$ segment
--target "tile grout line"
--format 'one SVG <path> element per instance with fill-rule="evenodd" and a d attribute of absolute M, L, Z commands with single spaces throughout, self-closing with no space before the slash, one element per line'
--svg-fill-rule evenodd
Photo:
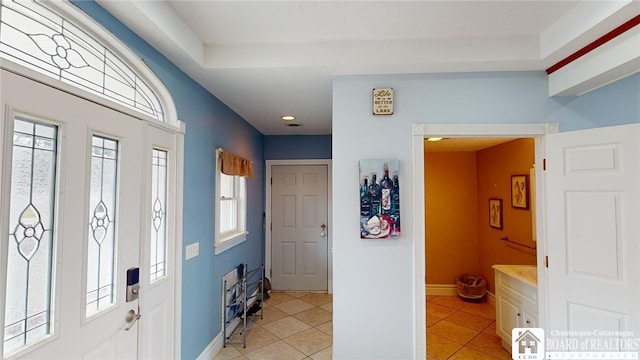
<path fill-rule="evenodd" d="M 276 340 L 262 345 L 246 353 L 236 349 L 240 354 L 237 356 L 246 359 L 251 358 L 249 355 L 259 351 L 264 348 L 280 342 L 293 349 L 302 355 L 304 360 L 313 359 L 312 357 L 332 347 L 333 339 L 333 335 L 317 328 L 333 321 L 333 312 L 321 307 L 332 303 L 332 299 L 328 301 L 315 299 L 313 300 L 317 305 L 304 301 L 303 298 L 307 296 L 318 296 L 314 293 L 310 293 L 300 296 L 291 296 L 284 292 L 277 292 L 277 299 L 275 304 L 271 303 L 267 299 L 264 304 L 264 309 L 272 308 L 283 313 L 286 316 L 261 324 L 255 323 L 247 333 L 248 341 L 251 336 L 252 330 L 260 328 Z M 309 349 L 303 351 L 303 348 L 299 348 L 286 340 L 311 329 L 313 329 L 324 336 L 329 337 L 329 345 L 316 351 Z M 288 318 L 298 321 L 309 327 L 305 329 L 283 337 L 272 332 L 265 327 L 274 322 Z M 325 321 L 321 318 L 317 321 L 322 321 L 318 324 L 314 325 L 296 317 L 299 314 L 315 309 L 321 310 L 321 313 L 326 313 L 331 316 Z M 279 305 L 286 303 L 294 300 L 300 300 L 311 307 L 307 309 L 290 314 L 282 309 Z M 304 351 L 314 351 L 309 355 Z M 325 295 L 326 294 L 319 294 L 319 296 Z"/>
<path fill-rule="evenodd" d="M 499 359 L 490 354 L 488 354 L 480 350 L 469 347 L 468 346 L 471 342 L 492 325 L 490 324 L 489 324 L 470 339 L 459 349 L 453 354 L 447 358 L 450 359 L 460 352 L 466 348 L 476 351 L 490 357 L 494 359 L 499 360 Z M 493 324 L 495 321 L 494 319 Z M 471 329 L 474 330 L 476 329 Z"/>
<path fill-rule="evenodd" d="M 432 327 L 441 322 L 448 319 L 455 314 L 461 312 L 470 315 L 486 319 L 491 321 L 489 324 L 478 330 L 471 328 L 450 319 L 449 322 L 469 330 L 472 330 L 477 333 L 463 344 L 461 344 L 450 338 L 442 336 L 445 339 L 462 346 L 452 354 L 447 357 L 447 359 L 451 359 L 466 348 L 473 351 L 480 353 L 494 360 L 500 360 L 500 358 L 481 350 L 470 347 L 468 345 L 482 334 L 495 323 L 496 319 L 494 318 L 489 318 L 476 313 L 466 311 L 462 310 L 470 305 L 471 303 L 455 308 L 436 302 L 432 302 L 432 300 L 437 299 L 436 295 L 426 301 L 426 306 L 428 307 L 430 303 L 444 307 L 454 311 L 442 318 L 441 318 L 426 328 Z"/>
<path fill-rule="evenodd" d="M 495 322 L 495 320 L 493 320 L 490 324 L 486 326 L 481 330 L 480 330 L 471 338 L 466 342 L 461 345 L 464 345 L 448 358 L 451 358 L 456 354 L 466 348 L 468 348 L 472 350 L 477 351 L 483 354 L 491 357 L 495 359 L 497 359 L 495 357 L 490 354 L 485 353 L 482 351 L 468 347 L 469 344 L 476 338 L 481 334 Z M 458 310 L 441 320 L 443 320 L 462 310 Z M 477 331 L 476 329 L 472 329 L 467 327 L 463 325 L 459 325 L 461 326 L 471 330 Z M 450 339 L 448 339 L 452 341 L 454 340 Z"/>

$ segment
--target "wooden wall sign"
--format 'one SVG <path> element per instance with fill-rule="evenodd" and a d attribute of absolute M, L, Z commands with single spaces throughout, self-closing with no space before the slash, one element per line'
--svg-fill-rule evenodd
<path fill-rule="evenodd" d="M 393 88 L 373 88 L 373 115 L 393 115 Z"/>

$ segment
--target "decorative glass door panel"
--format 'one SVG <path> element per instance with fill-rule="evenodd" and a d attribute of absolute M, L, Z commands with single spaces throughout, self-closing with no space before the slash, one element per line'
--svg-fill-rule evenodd
<path fill-rule="evenodd" d="M 150 282 L 152 283 L 165 276 L 167 232 L 166 223 L 167 191 L 167 151 L 153 148 L 152 153 L 152 172 L 151 179 L 152 183 L 151 200 L 151 214 L 152 214 L 150 234 Z"/>
<path fill-rule="evenodd" d="M 174 304 L 174 298 L 171 294 L 175 281 L 174 271 L 175 267 L 175 242 L 176 220 L 176 164 L 180 162 L 176 157 L 176 133 L 152 126 L 146 126 L 146 155 L 147 169 L 146 174 L 149 187 L 145 196 L 144 204 L 143 227 L 146 231 L 144 237 L 145 243 L 140 272 L 143 313 L 143 318 L 140 322 L 139 351 L 139 357 L 147 359 L 161 359 L 176 358 L 176 352 L 172 340 L 175 329 L 171 315 Z"/>
<path fill-rule="evenodd" d="M 4 322 L 4 355 L 9 354 L 42 338 L 51 333 L 52 316 L 51 311 L 51 286 L 54 258 L 54 218 L 57 158 L 57 126 L 37 122 L 24 117 L 14 119 L 11 171 L 9 232 L 8 236 L 5 315 Z"/>
<path fill-rule="evenodd" d="M 86 282 L 87 286 L 86 303 L 86 315 L 90 316 L 114 303 L 114 256 L 116 245 L 116 220 L 118 149 L 118 141 L 95 135 L 92 138 L 89 208 L 89 232 L 87 242 L 87 257 Z"/>
<path fill-rule="evenodd" d="M 11 112 L 35 114 L 34 119 L 56 119 L 48 122 L 18 117 L 11 135 L 3 134 L 4 144 L 12 144 L 12 167 L 3 166 L 2 182 L 3 194 L 10 188 L 11 198 L 0 203 L 8 219 L 0 222 L 5 239 L 0 250 L 0 266 L 6 266 L 8 275 L 0 301 L 0 320 L 5 327 L 1 351 L 4 357 L 21 358 L 136 358 L 139 322 L 126 322 L 126 314 L 131 310 L 139 313 L 139 300 L 126 301 L 125 292 L 127 270 L 141 266 L 140 247 L 147 231 L 143 221 L 143 199 L 148 188 L 146 172 L 151 166 L 145 163 L 145 123 L 121 113 L 2 69 L 0 89 L 2 96 L 0 107 Z M 11 179 L 10 185 L 6 180 L 9 174 Z"/>

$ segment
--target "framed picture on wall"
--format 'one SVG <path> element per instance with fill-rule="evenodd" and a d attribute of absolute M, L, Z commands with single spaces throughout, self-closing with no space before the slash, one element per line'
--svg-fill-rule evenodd
<path fill-rule="evenodd" d="M 400 237 L 401 230 L 400 211 L 399 161 L 392 159 L 386 160 L 363 160 L 359 161 L 360 177 L 359 183 L 360 203 L 360 233 L 362 239 L 387 239 Z"/>
<path fill-rule="evenodd" d="M 502 199 L 490 198 L 489 201 L 489 226 L 493 228 L 500 229 L 504 228 L 503 227 L 502 204 Z"/>
<path fill-rule="evenodd" d="M 529 190 L 528 175 L 511 175 L 511 206 L 514 208 L 525 209 L 529 209 Z"/>

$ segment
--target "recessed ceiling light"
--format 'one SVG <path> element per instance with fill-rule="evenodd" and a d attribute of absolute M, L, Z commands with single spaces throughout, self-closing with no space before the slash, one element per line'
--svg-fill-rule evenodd
<path fill-rule="evenodd" d="M 427 138 L 427 141 L 431 142 L 435 142 L 443 140 L 443 138 L 439 137 L 429 137 L 431 138 Z"/>
<path fill-rule="evenodd" d="M 284 120 L 287 121 L 291 121 L 295 120 L 295 116 L 291 115 L 285 115 L 281 117 L 283 121 Z"/>

